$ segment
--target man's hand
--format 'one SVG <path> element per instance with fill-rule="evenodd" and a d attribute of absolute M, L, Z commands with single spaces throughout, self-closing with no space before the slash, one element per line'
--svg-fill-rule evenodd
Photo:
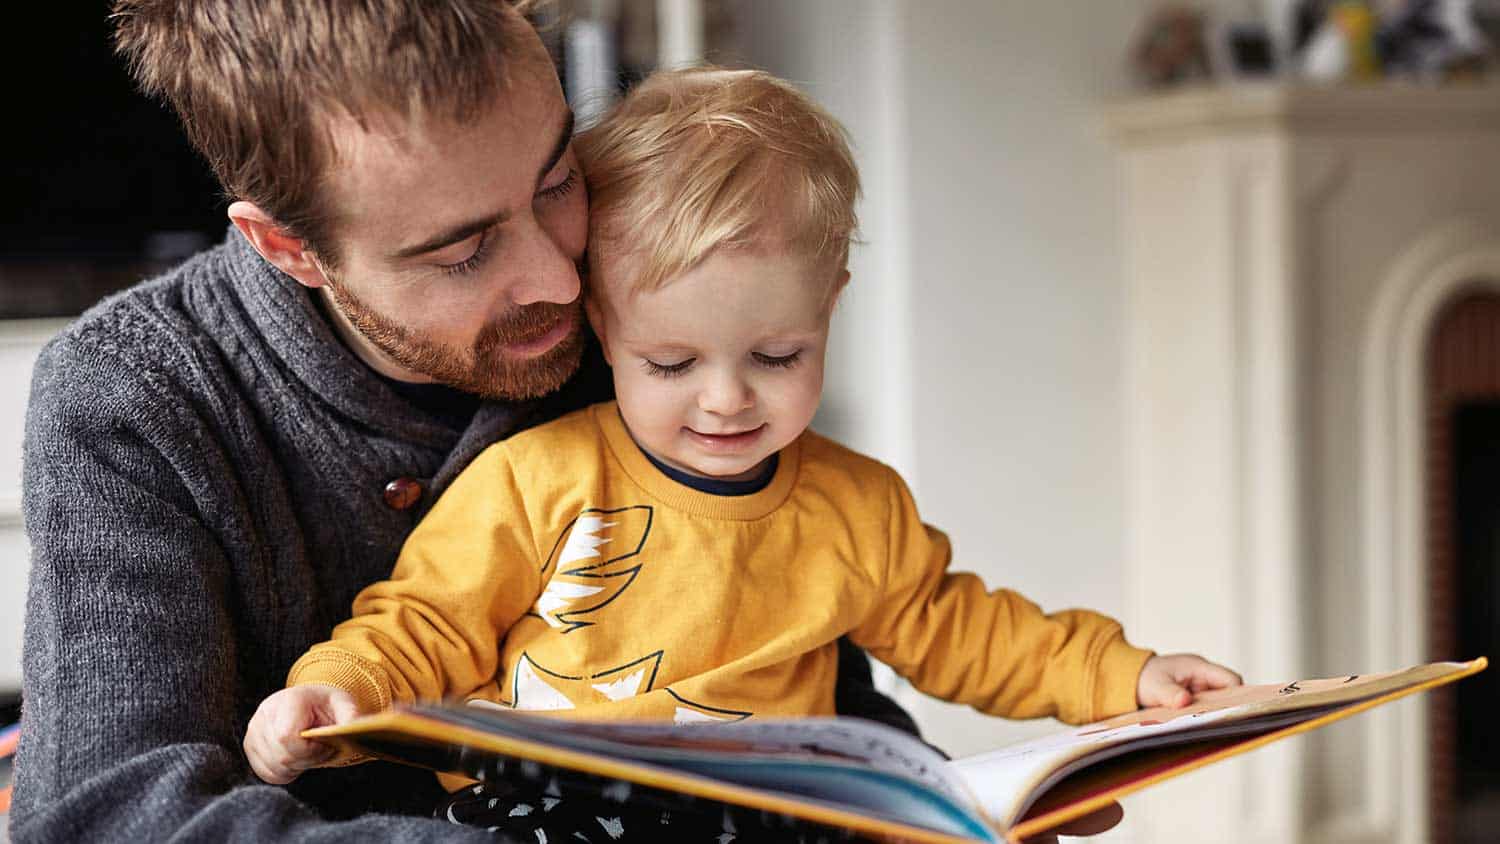
<path fill-rule="evenodd" d="M 1242 685 L 1242 677 L 1231 670 L 1192 654 L 1175 654 L 1163 656 L 1154 656 L 1146 662 L 1139 677 L 1137 690 L 1138 704 L 1144 708 L 1159 706 L 1180 708 L 1189 704 L 1197 692 Z"/>
<path fill-rule="evenodd" d="M 243 747 L 253 771 L 265 782 L 281 785 L 292 782 L 305 770 L 316 767 L 333 756 L 334 748 L 326 744 L 302 738 L 300 732 L 310 728 L 344 723 L 359 715 L 355 699 L 345 691 L 331 685 L 309 684 L 285 688 L 263 700 L 249 723 Z"/>

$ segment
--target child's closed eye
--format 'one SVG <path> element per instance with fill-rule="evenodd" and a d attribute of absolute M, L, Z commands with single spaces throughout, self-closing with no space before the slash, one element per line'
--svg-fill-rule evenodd
<path fill-rule="evenodd" d="M 661 364 L 651 360 L 643 358 L 642 365 L 648 374 L 656 377 L 671 378 L 685 373 L 694 362 L 696 358 L 688 358 L 682 361 L 670 364 Z"/>
<path fill-rule="evenodd" d="M 759 353 L 752 353 L 753 359 L 760 365 L 771 368 L 789 368 L 795 366 L 801 359 L 802 351 L 798 350 L 786 355 L 776 356 Z"/>

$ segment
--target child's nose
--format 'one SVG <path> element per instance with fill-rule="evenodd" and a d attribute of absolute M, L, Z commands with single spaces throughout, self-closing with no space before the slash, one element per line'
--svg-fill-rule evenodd
<path fill-rule="evenodd" d="M 712 379 L 699 394 L 699 406 L 703 411 L 724 416 L 732 416 L 750 407 L 753 402 L 753 395 L 748 386 L 738 377 L 722 375 Z"/>

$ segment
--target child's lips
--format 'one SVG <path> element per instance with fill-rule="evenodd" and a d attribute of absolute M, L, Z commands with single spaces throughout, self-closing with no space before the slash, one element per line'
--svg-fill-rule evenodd
<path fill-rule="evenodd" d="M 683 432 L 701 448 L 716 453 L 732 453 L 748 448 L 762 436 L 767 427 L 764 423 L 755 428 L 731 433 L 706 433 L 685 427 Z"/>

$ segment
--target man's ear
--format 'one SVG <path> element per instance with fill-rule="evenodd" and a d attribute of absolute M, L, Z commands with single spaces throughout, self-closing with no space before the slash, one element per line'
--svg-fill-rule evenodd
<path fill-rule="evenodd" d="M 317 289 L 327 284 L 328 280 L 312 253 L 301 239 L 291 236 L 257 205 L 246 201 L 235 201 L 228 207 L 228 215 L 234 224 L 261 256 L 270 263 L 308 288 Z"/>
<path fill-rule="evenodd" d="M 611 358 L 610 349 L 606 336 L 602 308 L 596 297 L 586 289 L 583 296 L 586 315 L 595 334 L 599 341 L 606 362 L 613 366 Z"/>

